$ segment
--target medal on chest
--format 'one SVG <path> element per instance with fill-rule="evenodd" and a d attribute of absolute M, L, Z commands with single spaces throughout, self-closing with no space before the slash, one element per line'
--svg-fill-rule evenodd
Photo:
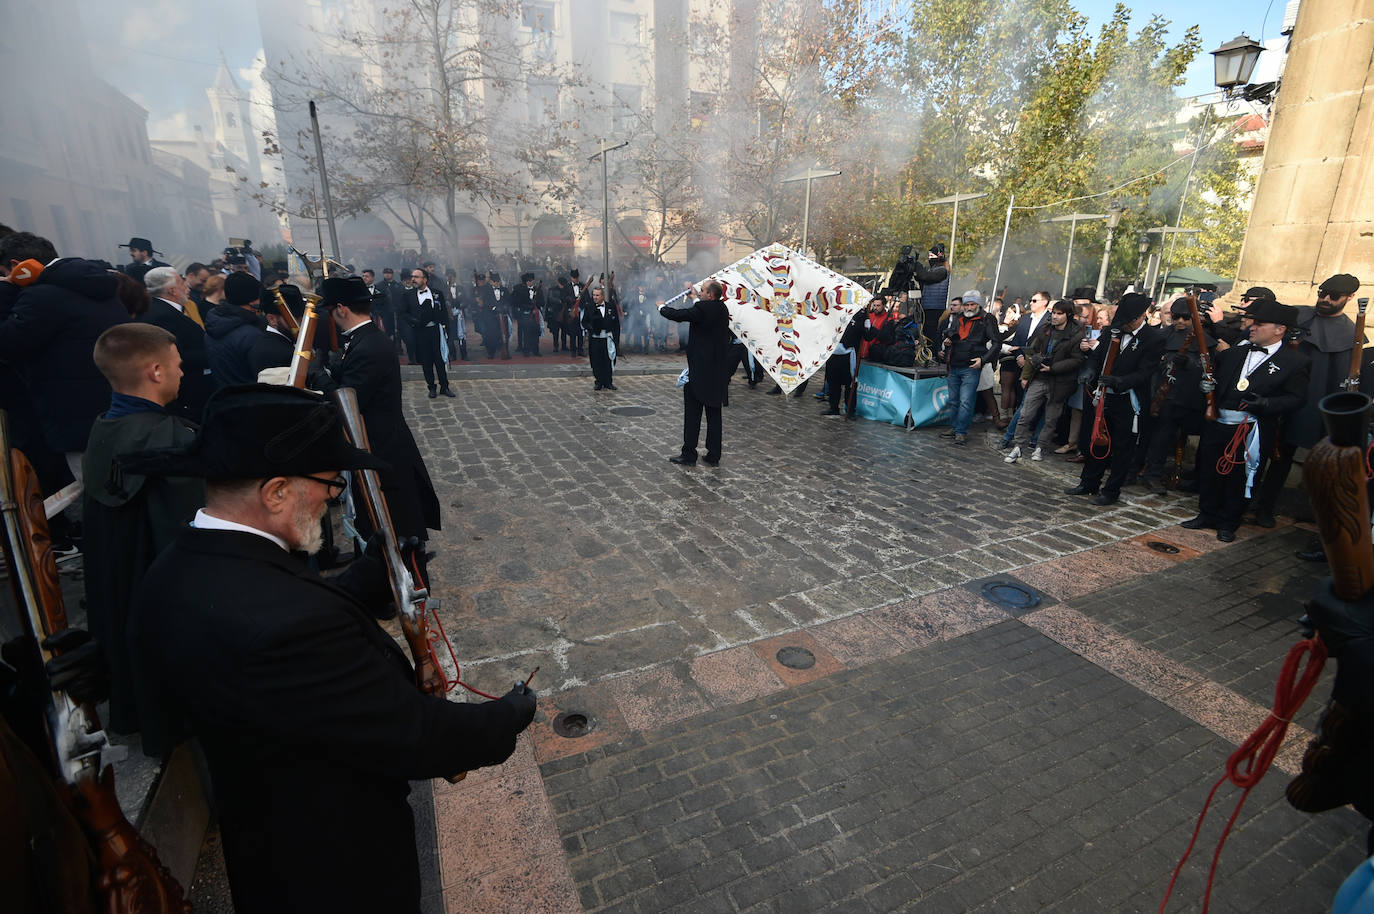
<path fill-rule="evenodd" d="M 1236 390 L 1243 392 L 1249 388 L 1248 378 L 1242 377 L 1236 382 Z"/>

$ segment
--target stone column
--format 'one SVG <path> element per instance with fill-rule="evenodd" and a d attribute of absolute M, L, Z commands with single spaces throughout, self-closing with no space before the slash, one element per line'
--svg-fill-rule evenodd
<path fill-rule="evenodd" d="M 1374 287 L 1374 87 L 1374 0 L 1304 0 L 1298 15 L 1279 92 L 1232 297 L 1252 285 L 1271 287 L 1281 302 L 1300 305 L 1314 303 L 1316 286 L 1331 274 L 1346 272 L 1358 276 L 1364 287 Z"/>

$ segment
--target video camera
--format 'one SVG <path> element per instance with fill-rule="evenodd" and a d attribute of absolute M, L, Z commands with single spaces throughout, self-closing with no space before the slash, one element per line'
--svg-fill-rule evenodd
<path fill-rule="evenodd" d="M 229 245 L 223 250 L 223 256 L 226 264 L 232 266 L 243 265 L 247 263 L 247 255 L 257 253 L 253 251 L 250 239 L 229 238 Z"/>

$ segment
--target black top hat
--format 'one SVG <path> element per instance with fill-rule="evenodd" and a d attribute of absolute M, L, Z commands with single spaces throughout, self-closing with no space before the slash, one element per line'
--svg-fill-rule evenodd
<path fill-rule="evenodd" d="M 320 393 L 279 385 L 255 384 L 226 387 L 216 392 L 206 404 L 199 434 L 189 446 L 136 453 L 118 460 L 123 470 L 147 475 L 200 477 L 211 480 L 255 479 L 312 474 L 331 470 L 388 469 L 387 463 L 347 442 L 337 408 Z"/>
<path fill-rule="evenodd" d="M 1115 314 L 1112 321 L 1111 327 L 1124 328 L 1145 314 L 1150 305 L 1150 298 L 1140 293 L 1127 293 L 1119 300 Z"/>
<path fill-rule="evenodd" d="M 1086 301 L 1095 304 L 1099 303 L 1095 296 L 1096 292 L 1095 287 L 1085 286 L 1074 288 L 1069 298 L 1074 301 Z"/>
<path fill-rule="evenodd" d="M 249 273 L 236 272 L 228 275 L 225 280 L 224 290 L 225 300 L 230 306 L 245 306 L 261 299 L 261 283 Z"/>
<path fill-rule="evenodd" d="M 536 279 L 536 275 L 532 272 L 525 272 L 521 274 L 521 283 L 528 283 L 533 281 Z"/>
<path fill-rule="evenodd" d="M 1351 274 L 1343 273 L 1331 276 L 1320 285 L 1318 293 L 1327 293 L 1341 296 L 1354 294 L 1360 287 L 1359 279 Z"/>
<path fill-rule="evenodd" d="M 490 281 L 499 283 L 501 280 L 499 273 L 495 271 L 488 271 L 488 278 Z"/>
<path fill-rule="evenodd" d="M 337 304 L 346 304 L 371 300 L 371 296 L 366 283 L 360 276 L 347 276 L 345 277 L 332 277 L 325 279 L 322 285 L 322 305 L 327 308 Z"/>
<path fill-rule="evenodd" d="M 570 269 L 569 274 L 573 280 L 578 280 L 580 277 L 580 271 L 576 268 L 572 268 L 574 269 Z"/>
<path fill-rule="evenodd" d="M 1272 298 L 1255 300 L 1244 312 L 1254 323 L 1266 323 L 1279 324 L 1291 328 L 1297 326 L 1299 314 L 1296 307 L 1279 303 Z"/>
<path fill-rule="evenodd" d="M 283 283 L 278 285 L 274 291 L 280 295 L 290 313 L 298 319 L 303 316 L 306 306 L 306 301 L 300 289 L 295 284 Z"/>
<path fill-rule="evenodd" d="M 134 236 L 127 244 L 120 244 L 119 247 L 127 248 L 131 250 L 135 249 L 148 251 L 154 254 L 162 254 L 162 252 L 154 250 L 152 242 L 147 239 Z"/>

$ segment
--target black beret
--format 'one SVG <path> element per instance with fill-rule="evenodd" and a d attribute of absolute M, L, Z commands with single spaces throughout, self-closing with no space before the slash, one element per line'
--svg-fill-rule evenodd
<path fill-rule="evenodd" d="M 225 299 L 228 304 L 235 306 L 246 306 L 260 300 L 262 288 L 260 282 L 249 273 L 241 272 L 233 272 L 226 277 L 224 287 Z"/>
<path fill-rule="evenodd" d="M 1360 285 L 1359 279 L 1350 274 L 1343 273 L 1334 275 L 1323 282 L 1319 288 L 1319 293 L 1327 293 L 1340 296 L 1351 295 L 1359 289 Z"/>

